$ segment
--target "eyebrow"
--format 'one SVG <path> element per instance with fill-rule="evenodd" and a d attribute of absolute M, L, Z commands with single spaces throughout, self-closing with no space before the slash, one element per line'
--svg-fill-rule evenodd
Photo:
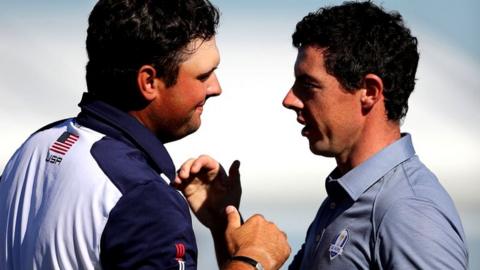
<path fill-rule="evenodd" d="M 322 85 L 322 82 L 319 81 L 315 78 L 307 74 L 304 73 L 297 76 L 296 77 L 296 81 L 308 82 L 312 83 L 317 84 L 320 86 Z"/>
<path fill-rule="evenodd" d="M 203 79 L 207 78 L 219 67 L 217 66 L 214 67 L 208 71 L 197 76 L 196 78 L 200 80 Z"/>

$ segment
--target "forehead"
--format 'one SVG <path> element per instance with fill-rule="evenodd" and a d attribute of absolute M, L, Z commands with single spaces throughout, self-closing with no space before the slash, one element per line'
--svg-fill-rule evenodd
<path fill-rule="evenodd" d="M 186 49 L 187 55 L 187 59 L 181 64 L 180 68 L 184 67 L 195 68 L 201 70 L 210 69 L 219 65 L 220 57 L 215 38 L 210 38 L 212 39 L 206 40 L 198 39 L 194 40 L 187 45 Z"/>
<path fill-rule="evenodd" d="M 295 74 L 298 75 L 306 73 L 306 74 L 315 73 L 314 71 L 325 70 L 324 53 L 326 49 L 316 46 L 307 46 L 303 47 L 299 47 L 297 57 L 295 64 Z"/>

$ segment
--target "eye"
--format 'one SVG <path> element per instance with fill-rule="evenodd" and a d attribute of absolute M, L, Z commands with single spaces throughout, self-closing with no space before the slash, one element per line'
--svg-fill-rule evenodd
<path fill-rule="evenodd" d="M 304 100 L 312 98 L 319 89 L 321 89 L 320 85 L 307 79 L 307 80 L 300 78 L 299 77 L 294 83 L 292 90 L 299 98 Z"/>
<path fill-rule="evenodd" d="M 303 82 L 302 84 L 301 82 L 301 87 L 306 90 L 310 90 L 316 88 L 316 85 L 313 84 L 308 82 Z"/>
<path fill-rule="evenodd" d="M 202 82 L 204 82 L 208 80 L 211 74 L 212 73 L 207 73 L 209 74 L 203 74 L 199 76 L 197 76 L 197 79 Z"/>
<path fill-rule="evenodd" d="M 215 71 L 217 67 L 215 67 L 213 68 L 207 72 L 201 74 L 196 77 L 196 79 L 202 82 L 203 82 L 207 81 L 210 77 Z"/>
<path fill-rule="evenodd" d="M 315 84 L 308 81 L 295 81 L 293 88 L 295 88 L 299 91 L 304 92 L 309 92 L 314 90 L 315 89 L 319 88 L 319 86 Z"/>
<path fill-rule="evenodd" d="M 210 74 L 203 74 L 199 76 L 197 76 L 197 80 L 202 81 L 200 82 L 205 82 L 210 76 Z"/>

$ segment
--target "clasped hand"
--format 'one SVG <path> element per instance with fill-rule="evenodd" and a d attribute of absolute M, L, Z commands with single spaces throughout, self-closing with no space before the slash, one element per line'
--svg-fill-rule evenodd
<path fill-rule="evenodd" d="M 229 169 L 228 175 L 220 164 L 208 155 L 202 155 L 195 159 L 193 158 L 186 161 L 179 170 L 174 185 L 183 193 L 189 204 L 193 212 L 202 224 L 211 229 L 215 229 L 220 226 L 224 228 L 226 226 L 225 207 L 229 205 L 233 205 L 238 209 L 240 202 L 242 190 L 241 187 L 239 170 L 240 162 L 237 160 L 233 162 Z"/>

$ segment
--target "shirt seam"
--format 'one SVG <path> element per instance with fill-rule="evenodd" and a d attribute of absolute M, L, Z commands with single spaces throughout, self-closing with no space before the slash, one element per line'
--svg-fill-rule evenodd
<path fill-rule="evenodd" d="M 414 187 L 408 174 L 407 173 L 404 165 L 408 160 L 405 161 L 400 164 L 400 165 L 405 178 L 411 191 L 415 198 L 417 195 Z"/>

